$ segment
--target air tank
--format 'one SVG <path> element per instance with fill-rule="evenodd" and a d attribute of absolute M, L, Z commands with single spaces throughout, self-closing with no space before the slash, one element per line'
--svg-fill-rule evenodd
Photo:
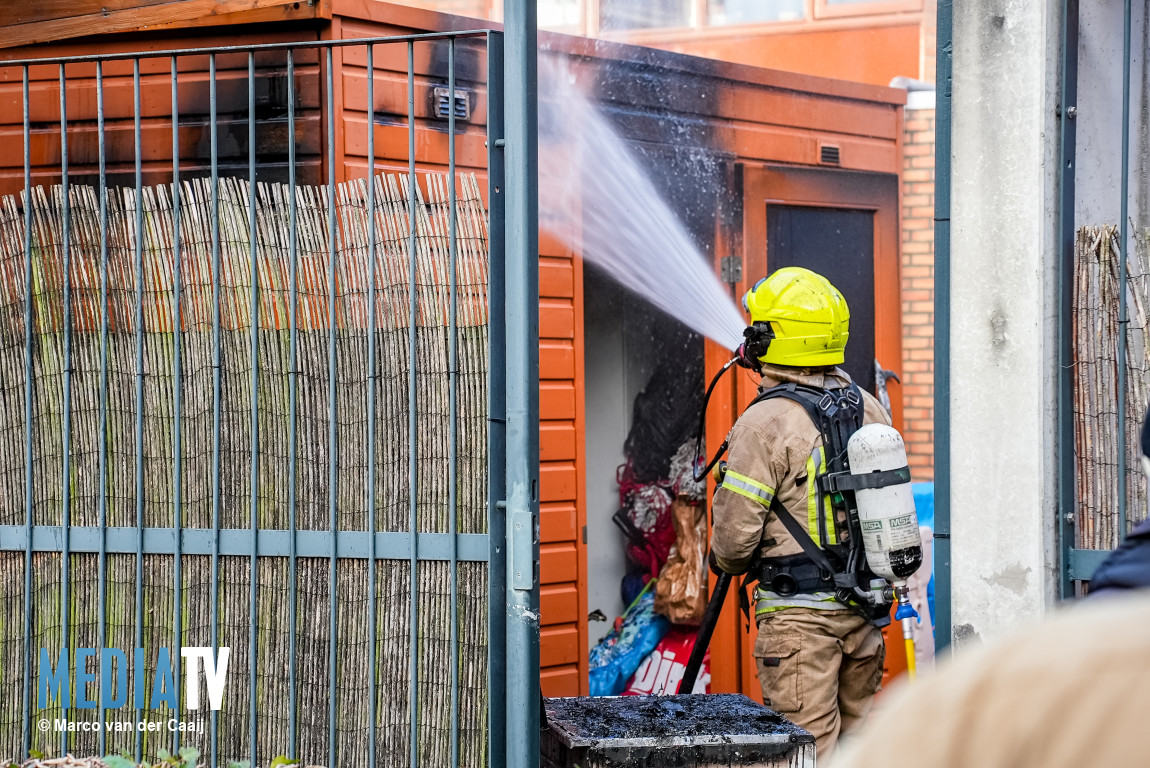
<path fill-rule="evenodd" d="M 903 582 L 918 569 L 922 562 L 922 543 L 909 480 L 876 488 L 856 489 L 855 495 L 865 554 L 870 568 L 875 574 L 893 583 Z M 847 451 L 851 475 L 862 475 L 905 468 L 907 461 L 903 439 L 897 429 L 881 424 L 868 424 L 857 430 L 848 441 Z"/>

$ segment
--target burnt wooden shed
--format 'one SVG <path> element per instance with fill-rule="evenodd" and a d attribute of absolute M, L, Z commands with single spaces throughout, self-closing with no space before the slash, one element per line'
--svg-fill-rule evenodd
<path fill-rule="evenodd" d="M 541 33 L 541 57 L 563 59 L 648 167 L 656 184 L 677 210 L 689 211 L 687 225 L 710 259 L 739 258 L 742 274 L 731 273 L 731 295 L 740 296 L 768 269 L 802 263 L 847 281 L 856 321 L 851 341 L 896 372 L 901 362 L 898 233 L 903 91 L 714 61 L 656 50 Z M 541 667 L 545 695 L 579 695 L 587 692 L 587 650 L 604 625 L 588 624 L 588 613 L 599 607 L 612 616 L 605 591 L 619 572 L 618 553 L 608 553 L 614 459 L 625 435 L 632 398 L 650 366 L 639 343 L 618 328 L 645 328 L 658 318 L 618 297 L 616 288 L 585 269 L 580 254 L 544 231 L 540 236 Z M 37 15 L 12 6 L 0 12 L 0 60 L 310 40 L 334 40 L 487 27 L 488 23 L 369 0 L 181 2 L 83 0 Z M 333 139 L 339 181 L 366 174 L 368 131 L 374 131 L 378 170 L 407 168 L 406 58 L 381 51 L 374 61 L 375 124 L 368 126 L 363 84 L 369 76 L 362 48 L 334 49 L 334 124 L 324 120 L 326 68 L 318 53 L 295 61 L 295 82 L 289 84 L 282 54 L 266 52 L 257 55 L 257 150 L 261 180 L 286 179 L 288 88 L 296 93 L 296 149 L 300 183 L 319 183 L 326 175 L 323 145 Z M 460 109 L 456 150 L 459 169 L 485 174 L 486 60 L 461 46 L 456 58 L 460 103 L 445 104 L 446 54 L 441 44 L 415 45 L 417 138 L 415 160 L 420 169 L 445 169 L 447 156 L 446 108 Z M 217 57 L 221 174 L 246 172 L 248 104 L 246 53 Z M 180 58 L 178 147 L 184 174 L 206 174 L 209 111 L 206 56 Z M 155 59 L 141 66 L 144 175 L 164 179 L 172 157 L 169 75 L 165 63 Z M 109 183 L 127 185 L 134 163 L 131 63 L 110 62 L 104 66 Z M 32 181 L 45 184 L 59 180 L 59 90 L 57 66 L 32 67 Z M 98 162 L 92 65 L 69 65 L 68 115 L 80 127 L 70 146 L 71 180 L 92 184 Z M 732 600 L 712 647 L 714 690 L 759 694 L 749 642 Z M 18 75 L 6 71 L 0 90 L 0 194 L 16 193 L 24 186 Z M 741 380 L 716 392 L 707 429 L 710 444 L 717 444 L 753 391 L 752 382 Z M 805 245 L 787 234 L 796 228 L 848 234 Z M 709 342 L 704 349 L 708 379 L 730 354 Z M 901 422 L 901 397 L 892 389 L 894 424 Z M 873 381 L 873 370 L 854 371 L 862 381 Z"/>

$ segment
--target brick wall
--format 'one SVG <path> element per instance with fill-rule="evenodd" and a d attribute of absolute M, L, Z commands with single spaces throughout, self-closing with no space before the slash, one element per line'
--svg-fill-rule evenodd
<path fill-rule="evenodd" d="M 901 289 L 902 293 L 904 433 L 913 480 L 918 481 L 933 480 L 933 414 L 934 254 L 934 139 L 935 113 L 933 109 L 907 109 L 905 122 L 902 197 Z"/>

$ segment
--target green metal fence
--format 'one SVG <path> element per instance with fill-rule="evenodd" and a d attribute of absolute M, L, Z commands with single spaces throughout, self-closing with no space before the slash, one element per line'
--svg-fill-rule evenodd
<path fill-rule="evenodd" d="M 0 77 L 23 111 L 23 191 L 0 207 L 0 640 L 0 756 L 126 753 L 139 759 L 193 745 L 211 765 L 236 758 L 264 765 L 277 755 L 324 765 L 504 765 L 509 742 L 518 749 L 538 714 L 537 543 L 537 343 L 533 222 L 522 221 L 534 197 L 533 94 L 504 115 L 502 34 L 483 31 L 5 62 Z M 407 171 L 336 182 L 334 50 L 363 50 L 368 126 L 376 126 L 376 52 L 406 54 L 406 114 L 379 115 L 408 132 Z M 123 649 L 128 667 L 126 705 L 113 707 L 73 669 L 70 706 L 40 701 L 41 652 Z M 457 53 L 477 50 L 486 65 L 486 190 L 457 168 L 458 100 Z M 190 150 L 180 142 L 181 63 L 192 56 L 209 57 L 208 171 L 182 169 Z M 133 148 L 130 186 L 110 187 L 104 70 L 127 63 L 131 70 Z M 302 68 L 324 79 L 320 107 L 325 183 L 300 184 L 298 77 Z M 185 703 L 180 647 L 231 648 L 222 708 L 211 711 L 201 683 L 198 709 Z M 283 56 L 287 158 L 260 157 L 262 63 Z M 247 148 L 246 168 L 222 168 L 217 91 L 223 69 L 247 89 L 248 112 L 226 139 Z M 427 44 L 447 52 L 443 114 L 417 109 L 415 52 Z M 417 132 L 444 131 L 448 149 L 446 173 L 428 174 L 415 167 Z M 68 145 L 92 130 L 97 136 L 96 183 L 78 184 Z M 171 134 L 171 166 L 165 182 L 144 184 L 159 172 L 142 135 L 157 124 Z M 175 708 L 156 704 L 150 681 L 165 649 L 173 655 Z M 46 67 L 55 70 L 58 123 L 49 126 L 37 101 Z M 75 89 L 93 89 L 96 121 L 68 119 Z M 171 112 L 161 115 L 145 96 L 167 80 Z M 44 167 L 44 142 L 57 142 L 58 168 Z M 376 168 L 375 129 L 368 131 L 368 169 Z M 96 724 L 92 730 L 59 730 L 57 721 Z M 273 159 L 287 174 L 281 182 L 266 175 Z M 76 705 L 85 688 L 96 702 L 90 710 Z"/>

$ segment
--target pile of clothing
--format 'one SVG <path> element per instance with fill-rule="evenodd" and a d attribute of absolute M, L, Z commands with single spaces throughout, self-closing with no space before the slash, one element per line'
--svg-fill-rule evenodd
<path fill-rule="evenodd" d="M 695 436 L 703 393 L 702 356 L 685 369 L 681 359 L 662 364 L 635 401 L 632 426 L 624 446 L 626 462 L 617 469 L 620 507 L 613 519 L 624 535 L 628 569 L 620 587 L 623 603 L 629 606 L 614 628 L 591 652 L 591 694 L 675 693 L 694 642 L 695 630 L 707 603 L 705 482 L 694 482 Z M 707 674 L 700 675 L 697 692 L 706 692 Z"/>

